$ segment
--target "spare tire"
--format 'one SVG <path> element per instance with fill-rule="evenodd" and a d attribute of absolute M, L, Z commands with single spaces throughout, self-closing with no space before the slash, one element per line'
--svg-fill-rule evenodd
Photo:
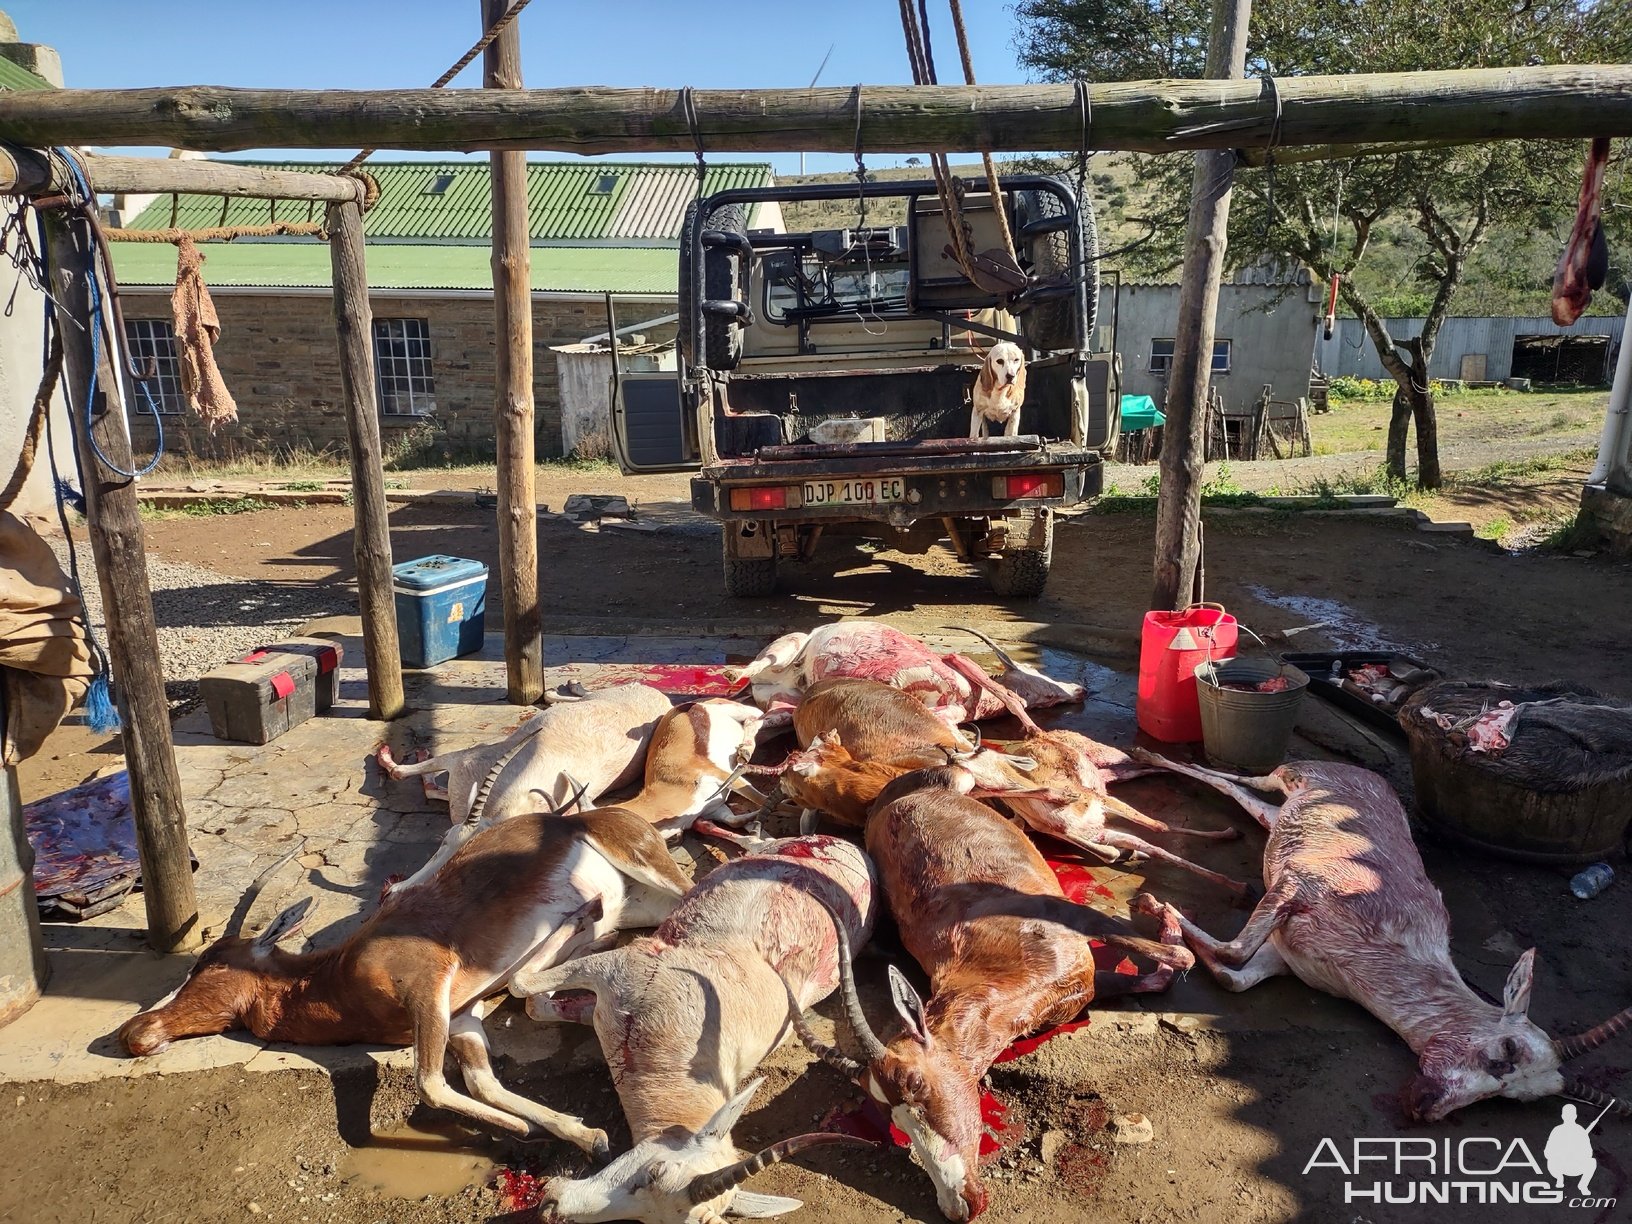
<path fill-rule="evenodd" d="M 742 348 L 741 331 L 735 320 L 725 315 L 705 314 L 704 352 L 700 363 L 695 352 L 695 325 L 692 305 L 698 296 L 693 285 L 692 252 L 700 229 L 746 236 L 746 219 L 742 208 L 736 204 L 715 207 L 699 225 L 700 201 L 692 201 L 685 214 L 680 239 L 678 278 L 678 347 L 688 365 L 723 371 L 735 369 L 740 360 Z M 729 246 L 705 247 L 702 254 L 701 300 L 736 300 L 740 270 L 740 254 Z"/>
<path fill-rule="evenodd" d="M 1020 329 L 1033 348 L 1046 351 L 1076 349 L 1077 343 L 1075 322 L 1077 305 L 1073 294 L 1040 302 L 1019 315 Z M 1069 282 L 1072 271 L 1070 228 L 1062 228 L 1021 239 L 1021 254 L 1032 276 L 1044 284 L 1059 281 Z M 1091 349 L 1097 317 L 1099 290 L 1099 269 L 1097 231 L 1091 198 L 1086 188 L 1079 203 L 1077 220 L 1081 233 L 1087 295 L 1087 332 L 1082 341 L 1084 349 Z M 1049 191 L 1031 190 L 1018 193 L 1018 210 L 1021 230 L 1030 222 L 1064 216 L 1068 212 L 1063 202 Z M 1055 179 L 1068 195 L 1075 195 L 1075 185 L 1062 176 Z"/>

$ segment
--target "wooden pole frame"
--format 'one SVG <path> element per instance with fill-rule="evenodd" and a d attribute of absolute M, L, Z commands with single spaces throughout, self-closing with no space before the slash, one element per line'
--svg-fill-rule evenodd
<path fill-rule="evenodd" d="M 159 952 L 179 952 L 198 947 L 201 936 L 180 778 L 174 752 L 135 481 L 112 470 L 135 470 L 123 406 L 119 356 L 107 339 L 112 333 L 110 301 L 101 300 L 102 320 L 93 312 L 91 286 L 101 283 L 96 244 L 88 218 L 77 210 L 51 209 L 44 212 L 52 297 L 63 315 L 64 378 L 75 423 L 72 432 L 83 480 L 89 535 L 102 596 L 108 649 L 118 686 L 124 751 L 140 857 L 148 942 Z M 93 357 L 93 336 L 100 332 L 99 348 Z M 88 396 L 94 370 L 97 391 Z"/>
<path fill-rule="evenodd" d="M 1201 490 L 1205 478 L 1207 411 L 1219 289 L 1227 248 L 1227 232 L 1236 154 L 1225 149 L 1196 152 L 1171 368 L 1164 406 L 1166 421 L 1161 457 L 1151 608 L 1173 611 L 1200 597 L 1202 557 Z M 1251 0 L 1215 0 L 1206 71 L 1209 78 L 1234 78 L 1241 74 L 1245 58 Z"/>
<path fill-rule="evenodd" d="M 374 371 L 371 306 L 366 275 L 364 232 L 360 203 L 353 201 L 328 204 L 327 214 L 333 283 L 333 301 L 349 447 L 355 524 L 354 551 L 371 718 L 392 721 L 403 713 L 405 704 L 392 578 L 392 559 Z"/>
<path fill-rule="evenodd" d="M 101 193 L 194 193 L 236 197 L 341 202 L 357 199 L 357 178 L 349 176 L 273 170 L 210 161 L 107 156 L 79 155 L 90 180 Z M 27 148 L 3 145 L 0 149 L 0 194 L 47 195 L 72 191 L 75 183 L 64 162 Z"/>
<path fill-rule="evenodd" d="M 159 89 L 22 91 L 0 94 L 0 139 L 26 145 L 160 144 L 210 151 L 284 147 L 443 150 L 536 149 L 580 154 L 695 151 L 679 90 L 588 88 L 525 90 L 285 90 L 186 86 Z M 1562 65 L 1408 73 L 1278 77 L 1279 143 L 1285 146 L 1632 136 L 1632 65 Z M 810 151 L 896 153 L 1073 149 L 1083 144 L 1083 116 L 1070 83 L 984 86 L 866 86 L 858 132 L 855 87 L 693 91 L 698 134 L 710 152 Z M 1256 79 L 1092 83 L 1088 142 L 1093 149 L 1166 153 L 1212 148 L 1264 148 L 1277 128 L 1275 100 Z"/>
<path fill-rule="evenodd" d="M 519 151 L 492 152 L 492 257 L 496 334 L 495 414 L 497 516 L 508 701 L 518 705 L 532 705 L 543 695 L 542 627 L 540 603 L 535 472 L 533 329 L 530 276 L 530 234 L 526 153 Z M 490 90 L 516 90 L 522 85 L 520 38 L 518 25 L 512 21 L 484 51 L 484 86 Z M 508 8 L 510 0 L 481 0 L 483 30 L 493 29 Z"/>

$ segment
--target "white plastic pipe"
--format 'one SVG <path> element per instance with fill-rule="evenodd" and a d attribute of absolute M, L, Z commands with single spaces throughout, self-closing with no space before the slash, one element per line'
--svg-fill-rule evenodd
<path fill-rule="evenodd" d="M 1609 399 L 1596 463 L 1586 483 L 1591 486 L 1607 485 L 1613 476 L 1624 476 L 1628 463 L 1629 424 L 1632 420 L 1632 302 L 1629 302 L 1626 328 L 1623 334 L 1616 372 Z"/>

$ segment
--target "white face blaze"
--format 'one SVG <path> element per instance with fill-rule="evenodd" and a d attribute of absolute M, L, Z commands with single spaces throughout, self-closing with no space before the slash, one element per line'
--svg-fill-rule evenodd
<path fill-rule="evenodd" d="M 894 1106 L 891 1111 L 892 1122 L 911 1139 L 913 1154 L 928 1172 L 935 1187 L 938 1206 L 947 1219 L 959 1221 L 968 1219 L 969 1209 L 962 1195 L 967 1173 L 966 1163 L 953 1144 L 932 1129 L 918 1110 L 904 1104 Z"/>

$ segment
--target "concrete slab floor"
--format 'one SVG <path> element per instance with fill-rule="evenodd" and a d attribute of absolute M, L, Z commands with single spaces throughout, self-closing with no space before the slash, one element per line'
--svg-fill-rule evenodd
<path fill-rule="evenodd" d="M 492 637 L 481 654 L 404 675 L 409 713 L 392 725 L 368 720 L 361 647 L 354 618 L 312 623 L 303 632 L 338 636 L 347 648 L 339 701 L 331 716 L 313 719 L 263 747 L 217 741 L 202 710 L 177 722 L 175 737 L 192 845 L 200 863 L 195 879 L 207 939 L 220 933 L 254 877 L 304 838 L 299 858 L 269 880 L 245 924 L 251 931 L 303 895 L 314 895 L 317 906 L 305 929 L 310 946 L 330 946 L 361 923 L 388 875 L 412 872 L 427 859 L 447 828 L 447 805 L 427 800 L 417 780 L 393 783 L 381 776 L 372 753 L 384 738 L 400 753 L 421 745 L 434 753 L 503 737 L 530 714 L 506 703 L 501 643 Z M 407 1050 L 268 1046 L 242 1033 L 181 1041 L 157 1056 L 134 1061 L 120 1054 L 111 1036 L 123 1021 L 181 984 L 194 957 L 156 955 L 144 947 L 141 899 L 133 895 L 123 907 L 82 924 L 47 924 L 46 939 L 52 976 L 43 1000 L 0 1033 L 0 1082 L 78 1082 L 240 1065 L 251 1071 L 411 1063 Z M 1175 1029 L 1379 1031 L 1373 1020 L 1351 1005 L 1283 978 L 1242 995 L 1225 995 L 1200 973 L 1192 973 L 1165 995 L 1126 1000 L 1094 1011 L 1096 1027 L 1141 1033 L 1164 1025 Z M 1223 843 L 1176 843 L 1174 849 L 1238 878 L 1257 880 L 1263 836 L 1252 822 L 1222 798 L 1191 784 L 1158 778 L 1137 780 L 1119 789 L 1120 796 L 1151 815 L 1177 824 L 1242 829 L 1242 839 Z M 546 657 L 548 686 L 593 664 L 626 662 L 725 663 L 752 658 L 760 639 L 671 637 L 550 637 Z M 1135 679 L 1067 651 L 1026 649 L 1050 673 L 1089 685 L 1089 702 L 1043 719 L 1114 743 L 1131 740 Z M 536 1025 L 511 1003 L 487 1024 L 501 1057 L 566 1064 L 600 1057 L 588 1031 Z M 1169 867 L 1150 869 L 1160 893 L 1219 934 L 1232 934 L 1244 919 L 1212 885 Z M 1474 891 L 1451 884 L 1460 947 L 1500 962 L 1513 943 Z M 1125 901 L 1144 884 L 1145 867 L 1095 868 L 1095 877 L 1107 886 L 1099 907 L 1125 915 Z M 971 644 L 960 634 L 929 634 L 939 644 L 964 650 Z M 689 843 L 676 857 L 703 861 L 708 853 Z M 1313 743 L 1301 743 L 1298 755 L 1322 754 Z M 1325 743 L 1336 733 L 1318 713 Z M 999 722 L 987 730 L 994 739 L 1009 734 Z M 817 1028 L 831 1033 L 832 1018 L 816 1017 Z M 881 990 L 870 1006 L 888 1012 Z"/>

